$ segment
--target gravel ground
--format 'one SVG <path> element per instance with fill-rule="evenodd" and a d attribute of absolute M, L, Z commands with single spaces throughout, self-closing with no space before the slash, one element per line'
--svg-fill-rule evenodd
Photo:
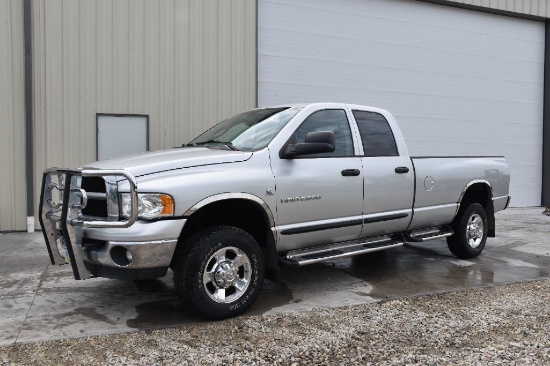
<path fill-rule="evenodd" d="M 0 348 L 0 363 L 5 365 L 86 364 L 137 364 L 141 365 L 168 364 L 238 364 L 255 365 L 272 364 L 291 365 L 306 364 L 415 365 L 475 365 L 550 365 L 550 279 L 481 289 L 473 289 L 450 293 L 384 301 L 372 304 L 271 316 L 251 316 L 223 321 L 190 325 L 175 328 L 26 344 L 18 346 Z"/>

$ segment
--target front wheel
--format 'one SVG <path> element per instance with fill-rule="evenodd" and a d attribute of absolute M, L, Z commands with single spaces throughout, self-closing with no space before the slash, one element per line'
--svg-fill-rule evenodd
<path fill-rule="evenodd" d="M 448 247 L 453 254 L 459 258 L 465 259 L 477 257 L 483 250 L 487 239 L 488 225 L 487 216 L 484 207 L 477 203 L 472 203 L 464 210 L 460 211 L 452 226 L 455 232 L 453 236 L 447 238 Z"/>
<path fill-rule="evenodd" d="M 177 294 L 184 303 L 191 303 L 197 311 L 207 318 L 214 320 L 228 318 L 241 314 L 249 308 L 258 296 L 263 282 L 264 274 L 264 264 L 262 252 L 259 246 L 252 236 L 240 229 L 227 226 L 215 226 L 203 230 L 190 238 L 176 255 L 174 266 L 174 283 Z"/>

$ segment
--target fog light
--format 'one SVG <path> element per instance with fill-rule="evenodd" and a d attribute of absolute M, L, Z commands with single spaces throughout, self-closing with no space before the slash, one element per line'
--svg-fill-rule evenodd
<path fill-rule="evenodd" d="M 119 266 L 124 267 L 128 266 L 131 262 L 133 258 L 131 253 L 124 247 L 120 246 L 115 246 L 111 248 L 110 253 L 113 262 Z"/>
<path fill-rule="evenodd" d="M 126 258 L 128 261 L 128 263 L 131 263 L 133 258 L 133 257 L 130 251 L 128 250 L 126 250 Z"/>

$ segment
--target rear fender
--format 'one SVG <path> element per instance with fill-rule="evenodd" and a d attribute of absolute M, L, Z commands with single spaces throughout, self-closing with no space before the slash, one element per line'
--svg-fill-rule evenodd
<path fill-rule="evenodd" d="M 495 222 L 493 200 L 493 190 L 491 184 L 486 180 L 473 180 L 467 184 L 462 191 L 458 202 L 457 211 L 455 215 L 455 219 L 457 218 L 460 211 L 467 208 L 470 204 L 475 202 L 481 204 L 485 209 L 488 221 L 488 237 L 495 237 Z"/>

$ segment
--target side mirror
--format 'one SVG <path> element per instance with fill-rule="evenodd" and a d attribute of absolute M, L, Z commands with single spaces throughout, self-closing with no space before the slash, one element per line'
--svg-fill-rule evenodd
<path fill-rule="evenodd" d="M 281 157 L 287 159 L 302 155 L 309 155 L 321 153 L 334 152 L 335 148 L 335 137 L 333 132 L 329 131 L 322 131 L 318 132 L 311 132 L 306 135 L 304 143 L 289 144 L 285 147 Z"/>

